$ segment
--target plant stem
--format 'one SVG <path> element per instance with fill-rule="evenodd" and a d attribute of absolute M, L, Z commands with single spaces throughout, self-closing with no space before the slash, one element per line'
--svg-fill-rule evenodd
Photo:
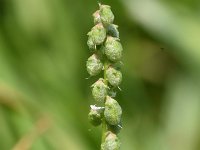
<path fill-rule="evenodd" d="M 105 118 L 103 118 L 102 121 L 102 137 L 101 144 L 103 144 L 105 140 L 106 135 L 105 135 L 107 130 Z"/>
<path fill-rule="evenodd" d="M 104 143 L 106 137 L 105 133 L 106 135 L 107 127 L 105 117 L 103 117 L 102 120 L 102 137 L 101 144 Z M 108 83 L 106 75 L 106 70 L 108 66 L 108 61 L 106 57 L 104 64 L 104 82 L 107 86 L 108 84 Z"/>

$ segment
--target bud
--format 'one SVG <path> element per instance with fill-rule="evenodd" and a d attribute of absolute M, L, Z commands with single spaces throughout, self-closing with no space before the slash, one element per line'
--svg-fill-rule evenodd
<path fill-rule="evenodd" d="M 114 62 L 119 61 L 121 59 L 122 55 L 123 48 L 122 47 L 121 43 L 120 43 L 118 38 L 115 38 L 110 36 L 108 37 L 107 38 L 107 39 L 105 43 L 105 53 L 109 60 L 113 61 Z"/>
<path fill-rule="evenodd" d="M 107 85 L 102 81 L 104 81 L 101 77 L 99 80 L 95 82 L 92 86 L 93 87 L 92 92 L 92 94 L 95 100 L 101 102 L 103 102 L 105 100 L 107 93 L 107 89 L 108 89 Z"/>
<path fill-rule="evenodd" d="M 108 131 L 106 136 L 105 141 L 101 146 L 101 150 L 119 150 L 120 149 L 120 145 L 121 145 L 119 140 L 117 136 L 118 135 L 116 135 L 113 133 Z"/>
<path fill-rule="evenodd" d="M 111 97 L 116 97 L 117 93 L 114 88 L 112 88 L 108 91 L 108 95 Z"/>
<path fill-rule="evenodd" d="M 119 125 L 119 124 L 121 120 L 122 110 L 120 106 L 117 101 L 108 96 L 106 97 L 105 108 L 104 115 L 106 120 L 109 125 Z"/>
<path fill-rule="evenodd" d="M 106 30 L 100 22 L 99 24 L 95 25 L 88 34 L 89 38 L 88 36 L 89 45 L 87 46 L 92 47 L 90 44 L 93 43 L 95 45 L 99 45 L 103 43 L 106 37 Z"/>
<path fill-rule="evenodd" d="M 122 128 L 121 123 L 121 121 L 119 125 L 106 125 L 108 126 L 108 130 L 116 134 L 118 134 L 121 130 Z"/>
<path fill-rule="evenodd" d="M 87 70 L 90 75 L 93 76 L 94 76 L 100 73 L 103 68 L 103 64 L 102 63 L 96 54 L 93 54 L 93 55 L 89 57 L 86 63 Z"/>
<path fill-rule="evenodd" d="M 101 124 L 103 115 L 103 108 L 101 107 L 97 107 L 94 105 L 89 106 L 91 107 L 90 111 L 88 115 L 88 118 L 91 124 L 95 126 L 97 126 Z"/>
<path fill-rule="evenodd" d="M 93 13 L 94 23 L 95 24 L 101 23 L 101 18 L 99 12 L 99 10 L 97 10 L 97 11 Z"/>
<path fill-rule="evenodd" d="M 118 26 L 114 24 L 111 24 L 107 26 L 107 31 L 108 35 L 112 36 L 113 37 L 119 38 L 119 35 Z"/>
<path fill-rule="evenodd" d="M 99 13 L 101 18 L 102 23 L 107 26 L 108 24 L 112 24 L 114 20 L 114 16 L 111 10 L 110 6 L 106 5 L 100 5 L 100 9 Z"/>
<path fill-rule="evenodd" d="M 120 82 L 121 84 L 122 78 L 122 73 L 114 68 L 113 67 L 109 67 L 106 71 L 106 76 L 108 81 L 111 85 L 115 87 L 119 86 Z"/>

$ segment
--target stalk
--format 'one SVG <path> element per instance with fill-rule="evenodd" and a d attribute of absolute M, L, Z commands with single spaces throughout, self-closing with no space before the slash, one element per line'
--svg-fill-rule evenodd
<path fill-rule="evenodd" d="M 114 98 L 117 90 L 122 80 L 122 75 L 119 69 L 119 65 L 121 60 L 122 54 L 123 49 L 119 39 L 118 25 L 113 24 L 114 16 L 109 5 L 103 5 L 99 4 L 99 9 L 93 14 L 95 26 L 91 30 L 88 34 L 88 39 L 87 43 L 89 48 L 92 50 L 93 54 L 88 59 L 86 64 L 87 70 L 90 76 L 95 76 L 99 74 L 103 70 L 104 70 L 103 74 L 103 78 L 99 78 L 92 86 L 92 94 L 95 101 L 99 103 L 103 103 L 103 107 L 98 107 L 95 105 L 90 105 L 91 109 L 88 117 L 91 123 L 95 126 L 102 124 L 101 150 L 120 150 L 120 142 L 118 136 L 119 131 L 121 128 L 121 119 L 122 111 L 121 107 L 118 102 Z"/>
<path fill-rule="evenodd" d="M 105 141 L 107 129 L 107 126 L 106 121 L 104 116 L 103 115 L 102 122 L 102 138 L 101 143 L 102 145 Z M 106 70 L 108 67 L 108 61 L 106 57 L 104 60 L 105 61 L 104 64 L 104 82 L 107 87 L 108 85 L 108 83 L 106 75 Z M 105 101 L 104 103 L 104 108 L 105 106 Z"/>
<path fill-rule="evenodd" d="M 102 133 L 101 146 L 105 141 L 107 129 L 106 125 L 107 127 L 105 119 L 103 116 L 102 121 Z"/>

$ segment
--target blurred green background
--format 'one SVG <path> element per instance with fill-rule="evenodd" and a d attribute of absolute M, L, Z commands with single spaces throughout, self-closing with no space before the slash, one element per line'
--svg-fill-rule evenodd
<path fill-rule="evenodd" d="M 87 119 L 90 104 L 94 104 L 91 94 L 90 86 L 98 77 L 85 80 L 88 76 L 85 65 L 86 60 L 91 54 L 87 46 L 87 33 L 93 25 L 92 14 L 98 8 L 97 1 L 86 0 L 0 0 L 0 150 L 96 150 L 100 149 L 101 127 L 95 128 L 90 125 Z M 116 96 L 123 109 L 123 128 L 120 134 L 122 145 L 121 150 L 200 150 L 200 0 L 105 0 L 101 3 L 110 5 L 115 15 L 115 24 L 119 25 L 120 36 L 124 49 L 123 64 L 123 78 L 122 91 Z"/>

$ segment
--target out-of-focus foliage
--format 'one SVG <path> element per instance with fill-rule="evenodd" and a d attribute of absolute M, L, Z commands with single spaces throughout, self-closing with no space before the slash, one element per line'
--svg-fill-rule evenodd
<path fill-rule="evenodd" d="M 86 0 L 82 1 L 60 0 L 0 0 L 0 149 L 5 150 L 81 150 L 96 150 L 100 148 L 101 128 L 93 128 L 89 123 L 87 116 L 92 99 L 89 87 L 98 77 L 91 80 L 85 80 L 88 76 L 85 67 L 85 63 L 90 54 L 87 45 L 87 32 L 93 25 L 91 14 L 98 8 L 96 1 Z M 117 97 L 123 110 L 123 128 L 120 134 L 122 143 L 122 150 L 200 150 L 200 144 L 200 49 L 200 0 L 186 0 L 182 1 L 174 0 L 106 0 L 101 3 L 110 4 L 116 17 L 116 22 L 119 26 L 120 35 L 124 50 L 123 60 L 124 64 L 122 91 Z"/>

